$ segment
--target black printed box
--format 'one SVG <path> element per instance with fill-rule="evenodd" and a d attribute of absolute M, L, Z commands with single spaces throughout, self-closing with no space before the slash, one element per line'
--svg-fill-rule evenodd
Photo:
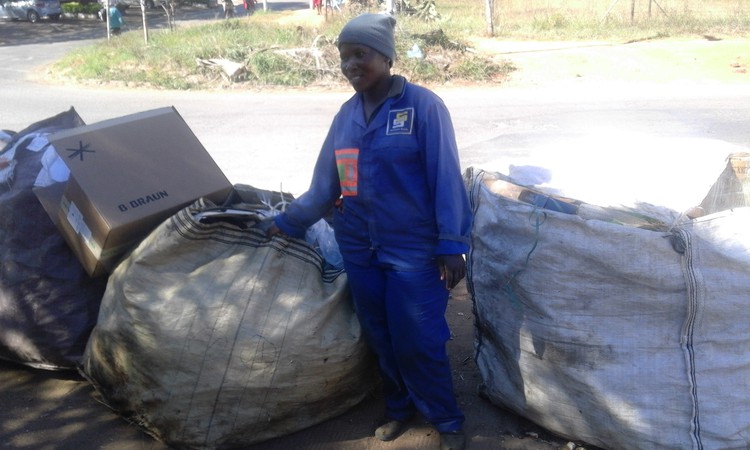
<path fill-rule="evenodd" d="M 111 272 L 124 254 L 137 244 L 160 223 L 182 208 L 202 197 L 221 204 L 231 191 L 232 185 L 176 110 L 171 106 L 104 121 L 55 133 L 47 137 L 70 171 L 70 177 L 63 188 L 52 186 L 35 189 L 37 196 L 89 274 L 94 277 Z"/>

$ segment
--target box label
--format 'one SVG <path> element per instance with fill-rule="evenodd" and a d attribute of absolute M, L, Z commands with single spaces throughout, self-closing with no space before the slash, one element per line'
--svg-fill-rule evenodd
<path fill-rule="evenodd" d="M 125 203 L 119 204 L 118 208 L 121 212 L 125 212 L 130 209 L 134 209 L 169 197 L 169 193 L 165 190 L 161 190 L 151 194 L 136 198 Z"/>
<path fill-rule="evenodd" d="M 82 239 L 95 258 L 99 259 L 101 257 L 102 249 L 95 241 L 93 238 L 92 232 L 85 222 L 83 215 L 78 208 L 73 202 L 64 199 L 62 203 L 66 219 L 72 228 Z"/>

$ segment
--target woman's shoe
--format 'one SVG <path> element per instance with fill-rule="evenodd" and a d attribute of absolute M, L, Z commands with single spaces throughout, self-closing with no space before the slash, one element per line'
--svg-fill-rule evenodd
<path fill-rule="evenodd" d="M 393 440 L 398 437 L 401 433 L 404 423 L 396 420 L 386 419 L 384 423 L 376 428 L 374 435 L 378 439 L 382 441 L 389 441 Z"/>
<path fill-rule="evenodd" d="M 440 433 L 440 450 L 465 450 L 465 443 L 466 439 L 463 430 L 459 430 L 450 432 Z"/>

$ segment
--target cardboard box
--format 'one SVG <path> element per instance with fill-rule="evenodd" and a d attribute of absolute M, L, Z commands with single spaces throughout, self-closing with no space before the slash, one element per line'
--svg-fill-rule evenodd
<path fill-rule="evenodd" d="M 165 107 L 66 130 L 49 135 L 48 139 L 70 170 L 70 178 L 61 188 L 60 184 L 35 189 L 36 195 L 91 277 L 111 272 L 126 252 L 135 246 L 160 223 L 198 198 L 205 197 L 220 205 L 232 191 L 231 184 L 178 113 L 173 107 Z"/>

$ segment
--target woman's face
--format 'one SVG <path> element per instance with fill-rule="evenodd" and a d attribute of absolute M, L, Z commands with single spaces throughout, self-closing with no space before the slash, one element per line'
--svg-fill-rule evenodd
<path fill-rule="evenodd" d="M 368 46 L 360 44 L 353 44 L 343 43 L 339 48 L 341 61 L 340 66 L 343 74 L 357 92 L 367 92 L 377 87 L 385 80 L 390 79 L 390 61 L 386 56 Z"/>

